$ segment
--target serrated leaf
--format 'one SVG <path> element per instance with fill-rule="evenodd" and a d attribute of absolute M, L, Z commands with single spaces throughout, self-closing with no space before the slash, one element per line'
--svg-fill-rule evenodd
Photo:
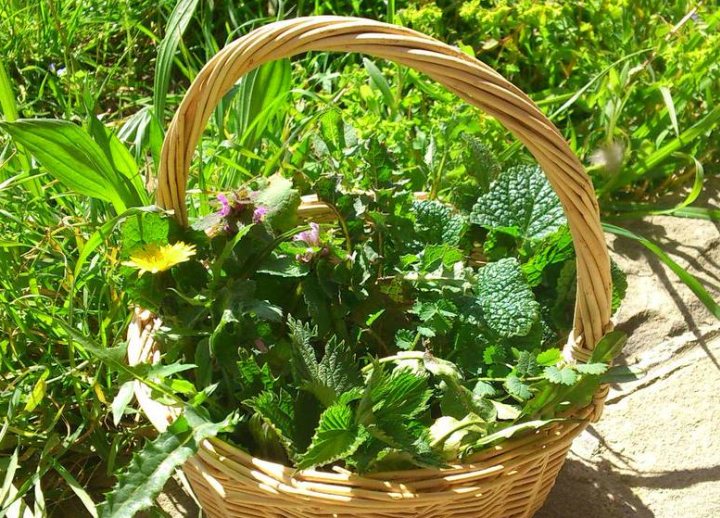
<path fill-rule="evenodd" d="M 538 355 L 536 359 L 537 363 L 541 366 L 548 366 L 555 365 L 563 359 L 562 352 L 559 348 L 552 348 L 542 352 Z"/>
<path fill-rule="evenodd" d="M 544 371 L 544 377 L 553 384 L 573 385 L 577 380 L 577 373 L 570 367 L 565 367 L 559 368 L 555 366 L 549 366 Z"/>
<path fill-rule="evenodd" d="M 397 368 L 389 376 L 385 377 L 379 385 L 372 390 L 371 396 L 373 404 L 373 412 L 377 420 L 381 421 L 389 419 L 394 420 L 413 417 L 425 411 L 432 392 L 428 389 L 427 377 L 405 368 Z"/>
<path fill-rule="evenodd" d="M 536 359 L 534 355 L 528 351 L 521 351 L 515 368 L 519 376 L 534 376 L 539 373 L 539 367 Z"/>
<path fill-rule="evenodd" d="M 483 362 L 488 365 L 497 364 L 501 364 L 505 362 L 508 357 L 508 353 L 506 347 L 499 345 L 488 345 L 483 350 Z"/>
<path fill-rule="evenodd" d="M 532 393 L 529 386 L 521 381 L 517 376 L 511 375 L 506 378 L 504 385 L 507 390 L 509 394 L 523 401 L 530 399 L 532 397 Z"/>
<path fill-rule="evenodd" d="M 123 472 L 118 477 L 118 481 L 114 489 L 106 495 L 106 501 L 101 508 L 101 517 L 106 518 L 131 518 L 142 510 L 153 506 L 155 499 L 177 468 L 197 452 L 199 444 L 206 439 L 214 436 L 233 423 L 234 417 L 230 417 L 219 423 L 204 421 L 191 408 L 186 408 L 185 415 L 166 431 L 144 447 L 142 451 L 135 455 Z M 189 418 L 191 412 L 194 418 Z"/>
<path fill-rule="evenodd" d="M 627 279 L 625 273 L 620 268 L 615 261 L 611 260 L 612 297 L 612 311 L 615 312 L 619 307 L 625 297 L 627 291 L 628 285 Z"/>
<path fill-rule="evenodd" d="M 294 422 L 294 408 L 293 401 L 286 392 L 281 391 L 280 395 L 270 391 L 264 391 L 255 397 L 244 401 L 243 403 L 257 412 L 268 426 L 274 430 L 283 446 L 287 449 L 288 455 L 292 457 L 294 450 L 295 427 Z"/>
<path fill-rule="evenodd" d="M 331 406 L 337 399 L 339 395 L 361 384 L 362 380 L 360 371 L 351 349 L 344 341 L 340 341 L 334 336 L 326 343 L 323 358 L 318 362 L 311 342 L 316 336 L 318 330 L 289 317 L 288 323 L 291 333 L 291 338 L 293 345 L 293 361 L 292 365 L 297 384 L 303 389 L 312 393 L 326 407 Z"/>
<path fill-rule="evenodd" d="M 575 366 L 575 370 L 582 374 L 595 375 L 599 375 L 605 373 L 608 369 L 608 365 L 603 363 L 592 363 L 584 364 L 580 363 Z"/>
<path fill-rule="evenodd" d="M 535 300 L 533 293 L 526 281 L 520 268 L 519 262 L 514 258 L 505 258 L 487 265 L 478 272 L 476 288 L 476 294 L 485 321 L 491 329 L 503 337 L 524 336 L 530 331 L 533 325 L 539 318 L 539 305 Z"/>
<path fill-rule="evenodd" d="M 308 449 L 300 458 L 297 464 L 298 469 L 304 469 L 327 464 L 351 456 L 368 437 L 366 430 L 361 426 L 355 423 L 354 416 L 351 408 L 345 405 L 336 404 L 326 409 L 320 417 L 320 421 Z"/>
<path fill-rule="evenodd" d="M 479 197 L 471 213 L 471 222 L 492 230 L 500 230 L 525 240 L 540 239 L 557 231 L 566 221 L 560 201 L 542 172 L 537 166 L 515 166 L 501 173 L 493 183 L 489 191 Z"/>

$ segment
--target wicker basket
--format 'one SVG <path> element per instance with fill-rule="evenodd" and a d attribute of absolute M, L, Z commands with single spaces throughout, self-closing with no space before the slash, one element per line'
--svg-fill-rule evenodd
<path fill-rule="evenodd" d="M 464 99 L 495 117 L 531 150 L 563 204 L 577 253 L 578 285 L 574 327 L 565 353 L 579 361 L 586 361 L 594 345 L 610 328 L 611 286 L 609 260 L 593 187 L 579 160 L 573 154 L 559 132 L 528 97 L 486 65 L 456 49 L 409 29 L 363 19 L 339 17 L 310 17 L 273 23 L 254 31 L 224 48 L 205 66 L 191 85 L 169 128 L 162 150 L 157 197 L 160 206 L 173 210 L 181 224 L 188 224 L 184 198 L 191 159 L 211 112 L 240 77 L 264 63 L 305 52 L 323 50 L 363 53 L 404 64 L 428 75 Z M 258 459 L 216 438 L 204 442 L 198 453 L 183 468 L 206 514 L 211 517 L 319 517 L 323 516 L 392 517 L 530 517 L 543 504 L 563 463 L 573 438 L 591 421 L 599 418 L 606 391 L 600 391 L 591 406 L 574 414 L 577 418 L 506 442 L 482 452 L 465 464 L 442 469 L 417 469 L 360 476 L 336 467 L 335 471 L 299 470 Z M 159 323 L 147 311 L 137 310 L 128 332 L 130 363 L 160 360 L 152 336 Z M 142 410 L 158 430 L 164 430 L 176 412 L 152 400 L 148 388 L 138 382 L 135 392 Z M 306 199 L 301 211 L 323 211 L 316 201 Z"/>

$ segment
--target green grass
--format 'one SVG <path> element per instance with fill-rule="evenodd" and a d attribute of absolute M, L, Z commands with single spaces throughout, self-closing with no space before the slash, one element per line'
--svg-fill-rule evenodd
<path fill-rule="evenodd" d="M 98 119 L 127 143 L 137 174 L 122 168 L 102 170 L 111 192 L 130 174 L 135 191 L 153 179 L 164 128 L 186 87 L 210 56 L 227 42 L 270 20 L 302 14 L 346 14 L 400 22 L 458 44 L 501 72 L 536 99 L 563 132 L 594 177 L 606 220 L 658 213 L 718 220 L 718 208 L 697 206 L 694 201 L 706 177 L 717 174 L 720 155 L 716 85 L 720 83 L 720 13 L 705 4 L 692 13 L 693 3 L 644 0 L 619 10 L 605 2 L 590 0 L 575 10 L 568 3 L 519 1 L 514 11 L 505 0 L 454 2 L 280 2 L 250 1 L 180 2 L 174 17 L 175 1 L 50 0 L 42 2 L 0 0 L 0 119 L 9 123 L 21 118 L 59 118 L 82 126 L 89 142 L 99 139 Z M 61 322 L 107 347 L 121 343 L 130 314 L 123 293 L 116 288 L 117 247 L 107 238 L 119 213 L 129 206 L 151 202 L 126 192 L 108 202 L 68 181 L 77 164 L 61 175 L 42 156 L 45 143 L 34 149 L 19 145 L 0 129 L 0 509 L 9 505 L 11 484 L 31 507 L 54 515 L 72 499 L 78 504 L 101 501 L 117 469 L 152 429 L 129 414 L 115 427 L 109 410 L 118 390 L 117 378 L 94 358 L 73 347 Z M 503 157 L 525 162 L 526 156 L 498 124 L 460 102 L 420 75 L 380 61 L 335 55 L 315 54 L 275 65 L 241 82 L 215 112 L 193 167 L 190 198 L 192 213 L 208 212 L 215 191 L 281 169 L 297 179 L 332 171 L 350 175 L 366 166 L 351 157 L 319 165 L 312 160 L 313 133 L 342 119 L 381 141 L 387 170 L 375 171 L 380 186 L 391 170 L 412 182 L 420 175 L 432 174 L 438 190 L 467 176 L 463 157 L 469 147 L 463 135 L 477 135 Z M 716 315 L 717 305 L 688 273 L 666 261 Z M 640 241 L 663 260 L 673 260 L 647 240 Z M 687 203 L 670 205 L 680 192 Z M 620 228 L 607 229 L 634 239 Z M 180 31 L 165 31 L 176 23 Z"/>

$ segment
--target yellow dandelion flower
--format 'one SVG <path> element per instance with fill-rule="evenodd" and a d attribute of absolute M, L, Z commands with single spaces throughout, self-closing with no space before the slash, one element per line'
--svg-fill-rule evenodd
<path fill-rule="evenodd" d="M 177 243 L 160 246 L 156 244 L 148 244 L 131 254 L 130 259 L 121 264 L 138 269 L 141 275 L 146 272 L 155 273 L 165 271 L 178 264 L 187 261 L 196 253 L 194 245 L 189 245 L 183 242 L 177 242 Z"/>

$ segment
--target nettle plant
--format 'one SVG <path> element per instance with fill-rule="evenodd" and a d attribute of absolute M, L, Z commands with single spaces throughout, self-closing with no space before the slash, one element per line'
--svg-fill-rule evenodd
<path fill-rule="evenodd" d="M 586 365 L 568 360 L 561 351 L 570 330 L 576 277 L 573 246 L 560 203 L 539 168 L 521 164 L 503 170 L 495 164 L 486 190 L 464 209 L 412 190 L 389 174 L 379 187 L 349 185 L 346 178 L 329 173 L 294 181 L 277 174 L 218 197 L 218 210 L 182 229 L 166 213 L 142 212 L 128 219 L 122 227 L 123 285 L 132 302 L 157 314 L 164 324 L 156 336 L 164 357 L 161 367 L 149 371 L 159 401 L 184 405 L 193 419 L 180 418 L 186 433 L 189 421 L 222 422 L 223 437 L 259 457 L 304 469 L 339 464 L 361 473 L 463 462 L 476 452 L 512 435 L 570 417 L 572 410 L 588 405 L 599 385 L 618 378 L 609 365 L 625 341 L 619 332 L 605 336 Z M 302 210 L 299 185 L 317 193 L 328 209 L 324 213 Z M 619 304 L 626 286 L 621 273 L 615 272 L 615 305 Z M 466 199 L 466 194 L 448 190 L 446 199 Z M 141 469 L 142 455 L 130 466 Z"/>

